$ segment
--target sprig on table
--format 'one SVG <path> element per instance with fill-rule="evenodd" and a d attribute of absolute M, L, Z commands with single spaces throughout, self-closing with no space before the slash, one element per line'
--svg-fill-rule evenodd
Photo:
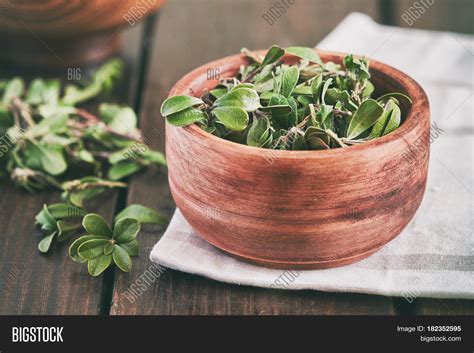
<path fill-rule="evenodd" d="M 80 263 L 87 263 L 89 274 L 93 276 L 98 276 L 114 263 L 122 272 L 130 272 L 132 265 L 131 257 L 139 256 L 139 244 L 136 238 L 140 231 L 142 224 L 157 224 L 162 225 L 167 223 L 167 218 L 154 210 L 140 205 L 130 205 L 115 217 L 113 230 L 107 223 L 102 216 L 92 213 L 87 213 L 85 209 L 76 207 L 70 204 L 58 203 L 43 207 L 41 211 L 36 217 L 36 222 L 41 228 L 43 237 L 38 246 L 39 251 L 45 253 L 49 251 L 54 242 L 62 243 L 80 234 L 85 234 L 73 241 L 69 248 L 69 257 L 74 261 Z"/>

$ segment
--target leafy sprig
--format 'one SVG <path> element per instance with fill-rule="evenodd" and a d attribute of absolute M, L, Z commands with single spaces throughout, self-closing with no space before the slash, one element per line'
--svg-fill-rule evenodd
<path fill-rule="evenodd" d="M 374 99 L 375 86 L 370 82 L 371 77 L 368 60 L 349 55 L 344 58 L 342 66 L 332 62 L 324 63 L 312 48 L 292 47 L 284 49 L 274 44 L 263 57 L 242 48 L 242 52 L 248 60 L 248 65 L 242 67 L 236 77 L 222 79 L 217 87 L 204 93 L 201 97 L 177 96 L 167 98 L 161 108 L 161 113 L 170 124 L 177 126 L 196 124 L 205 130 L 219 137 L 251 146 L 274 149 L 293 150 L 320 150 L 345 147 L 357 144 L 386 135 L 398 128 L 402 122 L 402 115 L 399 98 L 411 104 L 411 99 L 402 93 L 393 93 Z M 299 60 L 296 64 L 288 65 L 283 59 L 285 54 L 296 56 Z"/>
<path fill-rule="evenodd" d="M 131 258 L 139 255 L 139 244 L 137 238 L 142 224 L 157 224 L 162 225 L 168 222 L 167 218 L 154 210 L 140 205 L 131 205 L 126 208 L 115 217 L 113 231 L 101 215 L 93 213 L 87 213 L 85 209 L 76 207 L 70 204 L 58 203 L 43 207 L 36 217 L 36 222 L 41 228 L 43 236 L 37 247 L 42 254 L 48 252 L 55 242 L 62 243 L 79 234 L 85 234 L 74 240 L 68 249 L 69 257 L 74 261 L 80 263 L 87 263 L 90 275 L 97 276 L 104 272 L 113 263 L 124 272 L 130 272 L 132 264 Z"/>
<path fill-rule="evenodd" d="M 70 185 L 79 185 L 88 188 L 82 194 L 93 194 L 92 182 L 83 178 L 95 178 L 102 180 L 96 191 L 102 190 L 104 186 L 122 186 L 117 181 L 127 177 L 151 165 L 166 165 L 165 157 L 160 152 L 151 150 L 142 140 L 141 134 L 137 127 L 137 118 L 135 112 L 129 107 L 111 103 L 100 103 L 96 111 L 88 111 L 77 105 L 97 97 L 110 90 L 116 80 L 120 77 L 123 64 L 120 60 L 115 59 L 106 63 L 94 73 L 89 83 L 81 86 L 69 84 L 64 88 L 64 95 L 59 80 L 34 79 L 28 87 L 21 78 L 14 78 L 0 85 L 0 93 L 3 93 L 0 105 L 0 136 L 5 143 L 0 144 L 0 175 L 8 175 L 18 185 L 31 191 L 53 188 L 58 189 L 70 194 Z M 78 206 L 83 206 L 81 201 L 76 202 L 69 200 Z"/>

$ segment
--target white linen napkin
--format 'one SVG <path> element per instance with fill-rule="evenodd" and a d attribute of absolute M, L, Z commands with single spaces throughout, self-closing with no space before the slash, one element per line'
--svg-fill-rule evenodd
<path fill-rule="evenodd" d="M 166 232 L 151 252 L 150 260 L 166 267 L 207 277 L 229 283 L 286 289 L 309 289 L 339 292 L 358 292 L 392 296 L 448 298 L 474 298 L 473 169 L 474 160 L 473 151 L 473 65 L 474 41 L 472 36 L 451 33 L 406 29 L 378 25 L 366 15 L 355 13 L 345 18 L 332 33 L 325 38 L 318 47 L 324 50 L 340 51 L 364 55 L 389 64 L 405 72 L 417 80 L 426 90 L 431 104 L 433 135 L 439 135 L 432 141 L 428 184 L 424 200 L 414 219 L 398 237 L 372 256 L 360 262 L 340 268 L 324 270 L 293 271 L 273 270 L 249 264 L 231 257 L 200 239 L 177 209 Z"/>

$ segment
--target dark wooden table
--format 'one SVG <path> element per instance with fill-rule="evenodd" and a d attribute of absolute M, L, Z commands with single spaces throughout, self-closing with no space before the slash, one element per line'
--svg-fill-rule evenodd
<path fill-rule="evenodd" d="M 57 248 L 48 256 L 41 256 L 37 250 L 37 232 L 33 224 L 34 216 L 44 204 L 59 200 L 58 196 L 48 192 L 32 195 L 4 183 L 0 188 L 0 314 L 60 314 L 109 315 L 264 314 L 383 314 L 394 315 L 433 314 L 474 314 L 474 301 L 460 300 L 438 300 L 418 298 L 412 301 L 406 299 L 357 294 L 341 294 L 312 291 L 281 291 L 226 284 L 167 269 L 133 301 L 127 300 L 126 291 L 150 268 L 149 253 L 166 228 L 148 227 L 140 234 L 141 252 L 128 275 L 111 269 L 99 278 L 90 278 L 85 267 L 68 260 L 65 247 Z M 126 35 L 123 56 L 127 63 L 127 73 L 116 98 L 135 107 L 140 112 L 140 123 L 147 141 L 152 147 L 164 150 L 164 126 L 158 110 L 172 85 L 183 75 L 192 69 L 212 60 L 238 52 L 244 46 L 252 49 L 265 48 L 272 44 L 313 46 L 339 22 L 349 11 L 362 10 L 377 18 L 383 17 L 375 0 L 357 2 L 341 1 L 344 5 L 340 10 L 329 1 L 298 0 L 278 22 L 271 26 L 261 18 L 271 4 L 265 1 L 198 0 L 186 2 L 186 11 L 182 11 L 180 1 L 171 2 L 162 12 L 158 23 L 156 16 L 129 30 Z M 128 204 L 139 203 L 160 210 L 171 217 L 175 207 L 168 188 L 166 171 L 153 169 L 133 177 L 127 190 L 110 194 L 101 202 L 97 211 L 112 220 L 113 216 Z M 331 16 L 320 15 L 327 10 Z"/>

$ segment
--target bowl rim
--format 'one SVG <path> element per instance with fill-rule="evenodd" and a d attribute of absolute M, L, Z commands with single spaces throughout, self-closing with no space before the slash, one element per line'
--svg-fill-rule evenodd
<path fill-rule="evenodd" d="M 218 137 L 202 129 L 196 124 L 185 126 L 173 126 L 166 122 L 166 126 L 170 128 L 178 128 L 204 141 L 223 145 L 237 153 L 244 153 L 252 155 L 265 155 L 265 153 L 273 153 L 277 159 L 306 158 L 317 158 L 342 155 L 348 153 L 364 152 L 379 147 L 385 147 L 393 143 L 403 142 L 408 134 L 412 133 L 418 123 L 418 119 L 425 114 L 429 114 L 429 103 L 426 93 L 419 83 L 403 72 L 387 64 L 368 58 L 370 65 L 369 70 L 393 79 L 394 74 L 398 76 L 397 82 L 412 100 L 410 109 L 402 124 L 394 131 L 384 136 L 356 145 L 345 148 L 336 148 L 325 150 L 280 150 L 268 149 L 241 144 Z M 224 66 L 228 67 L 244 64 L 246 60 L 244 54 L 240 53 L 209 62 L 191 71 L 182 77 L 170 90 L 168 97 L 185 94 L 189 91 L 190 85 L 206 75 L 209 67 L 215 68 Z M 321 57 L 336 57 L 342 60 L 348 53 L 314 49 Z M 257 50 L 252 52 L 260 55 L 265 54 L 267 50 Z M 285 54 L 284 58 L 295 57 L 290 54 Z M 352 55 L 359 58 L 364 56 Z"/>

